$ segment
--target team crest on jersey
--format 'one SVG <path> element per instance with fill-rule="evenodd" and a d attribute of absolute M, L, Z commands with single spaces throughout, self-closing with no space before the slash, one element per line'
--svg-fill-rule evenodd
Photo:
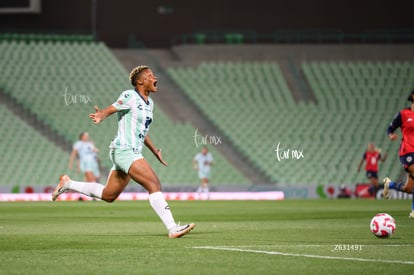
<path fill-rule="evenodd" d="M 141 104 L 140 103 L 137 107 L 137 109 L 142 110 L 143 110 L 143 108 Z"/>
<path fill-rule="evenodd" d="M 122 100 L 118 100 L 117 102 L 120 106 L 121 104 L 122 106 L 123 102 Z"/>
<path fill-rule="evenodd" d="M 406 160 L 409 164 L 412 160 L 412 157 L 410 156 L 409 155 L 406 159 Z"/>
<path fill-rule="evenodd" d="M 413 118 L 412 117 L 408 117 L 407 122 L 409 122 L 413 121 Z"/>

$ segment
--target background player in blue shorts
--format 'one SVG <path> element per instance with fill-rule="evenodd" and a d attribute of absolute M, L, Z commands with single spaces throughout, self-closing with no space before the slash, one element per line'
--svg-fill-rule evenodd
<path fill-rule="evenodd" d="M 85 181 L 90 182 L 99 182 L 100 172 L 98 154 L 99 150 L 95 147 L 94 143 L 90 140 L 88 132 L 82 132 L 79 136 L 79 140 L 74 143 L 72 151 L 70 157 L 68 166 L 69 170 L 72 170 L 74 161 L 78 156 L 79 160 L 79 166 L 76 167 L 83 173 L 85 177 Z"/>
<path fill-rule="evenodd" d="M 369 180 L 371 184 L 370 188 L 368 190 L 371 196 L 376 196 L 377 191 L 380 187 L 378 180 L 379 161 L 385 161 L 387 157 L 387 152 L 382 156 L 380 148 L 376 148 L 374 143 L 370 142 L 367 149 L 364 153 L 362 158 L 358 166 L 357 171 L 359 172 L 361 168 L 363 163 L 365 162 L 365 166 L 366 176 Z"/>
<path fill-rule="evenodd" d="M 193 160 L 194 169 L 198 171 L 198 176 L 201 180 L 201 184 L 197 190 L 198 193 L 200 198 L 203 193 L 207 195 L 207 200 L 209 197 L 209 180 L 211 173 L 211 167 L 213 164 L 213 159 L 212 155 L 208 150 L 207 146 L 203 146 L 201 152 L 197 153 Z"/>

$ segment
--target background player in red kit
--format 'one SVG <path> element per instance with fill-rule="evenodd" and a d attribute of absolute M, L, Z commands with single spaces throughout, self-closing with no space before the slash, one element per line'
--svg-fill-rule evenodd
<path fill-rule="evenodd" d="M 408 174 L 406 182 L 394 182 L 388 177 L 384 178 L 384 193 L 383 191 L 384 198 L 389 198 L 389 188 L 408 193 L 413 193 L 414 189 L 414 90 L 412 90 L 408 98 L 410 103 L 410 107 L 404 109 L 397 113 L 387 130 L 388 138 L 393 141 L 398 139 L 398 135 L 394 133 L 398 127 L 401 129 L 402 137 L 399 151 L 400 161 Z M 414 197 L 413 195 L 412 210 L 408 217 L 414 218 Z"/>
<path fill-rule="evenodd" d="M 364 161 L 366 162 L 365 166 L 366 176 L 369 180 L 371 184 L 371 187 L 369 188 L 369 192 L 371 196 L 376 196 L 377 190 L 379 189 L 378 172 L 378 165 L 379 161 L 385 161 L 387 156 L 387 152 L 382 157 L 380 149 L 376 148 L 374 143 L 370 142 L 368 145 L 368 149 L 367 150 L 363 155 L 363 157 L 360 162 L 358 166 L 357 171 L 359 172 L 361 168 Z"/>

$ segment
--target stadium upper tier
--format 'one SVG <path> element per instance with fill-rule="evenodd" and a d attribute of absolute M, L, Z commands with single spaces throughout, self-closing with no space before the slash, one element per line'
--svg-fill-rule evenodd
<path fill-rule="evenodd" d="M 116 133 L 117 124 L 116 116 L 112 116 L 99 125 L 94 125 L 87 116 L 94 111 L 94 105 L 103 108 L 115 101 L 123 90 L 131 88 L 128 78 L 129 74 L 103 43 L 46 42 L 0 41 L 0 90 L 16 101 L 51 128 L 71 142 L 75 142 L 81 132 L 88 131 L 100 152 L 100 158 L 104 167 L 108 170 L 111 165 L 108 155 L 108 145 Z M 7 127 L 2 127 L 2 152 L 7 152 L 1 159 L 1 167 L 8 167 L 7 176 L 0 177 L 0 184 L 7 185 L 51 184 L 55 182 L 60 174 L 67 172 L 67 164 L 70 151 L 64 152 L 46 139 L 36 134 L 36 130 L 27 125 L 2 106 L 1 110 L 8 119 Z M 170 167 L 162 167 L 148 151 L 143 152 L 147 159 L 153 165 L 163 184 L 194 184 L 195 189 L 199 182 L 197 174 L 192 167 L 192 158 L 200 149 L 195 146 L 194 140 L 195 128 L 187 124 L 174 123 L 158 109 L 155 102 L 154 122 L 151 127 L 150 135 L 156 145 L 163 149 L 163 155 Z M 215 148 L 210 148 L 215 160 L 215 168 L 213 172 L 213 182 L 230 184 L 249 183 L 246 178 L 226 161 Z M 81 175 L 72 173 L 73 178 L 82 179 Z M 101 178 L 106 179 L 106 174 Z M 18 148 L 12 150 L 7 148 Z"/>
<path fill-rule="evenodd" d="M 390 142 L 385 133 L 385 129 L 397 111 L 404 107 L 404 100 L 414 80 L 414 64 L 395 62 L 304 62 L 301 67 L 315 99 L 309 102 L 295 101 L 279 66 L 276 62 L 204 62 L 197 66 L 191 67 L 169 67 L 168 73 L 208 118 L 220 128 L 240 149 L 249 158 L 275 181 L 282 183 L 298 183 L 333 184 L 363 182 L 366 178 L 363 172 L 357 173 L 356 168 L 367 146 L 368 142 L 372 141 L 385 152 L 389 153 L 388 161 L 380 164 L 380 176 L 398 177 L 401 171 L 397 155 L 399 142 Z"/>

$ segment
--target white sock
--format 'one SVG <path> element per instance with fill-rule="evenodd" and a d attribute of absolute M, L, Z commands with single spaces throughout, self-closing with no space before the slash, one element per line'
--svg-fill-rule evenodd
<path fill-rule="evenodd" d="M 84 182 L 74 181 L 72 180 L 67 183 L 67 185 L 69 189 L 88 196 L 93 198 L 97 198 L 101 199 L 102 198 L 102 194 L 104 187 L 104 185 L 98 183 Z"/>
<path fill-rule="evenodd" d="M 154 210 L 160 218 L 166 227 L 169 231 L 176 227 L 176 224 L 168 204 L 165 199 L 162 193 L 163 192 L 156 192 L 149 195 L 149 200 L 150 204 Z"/>

